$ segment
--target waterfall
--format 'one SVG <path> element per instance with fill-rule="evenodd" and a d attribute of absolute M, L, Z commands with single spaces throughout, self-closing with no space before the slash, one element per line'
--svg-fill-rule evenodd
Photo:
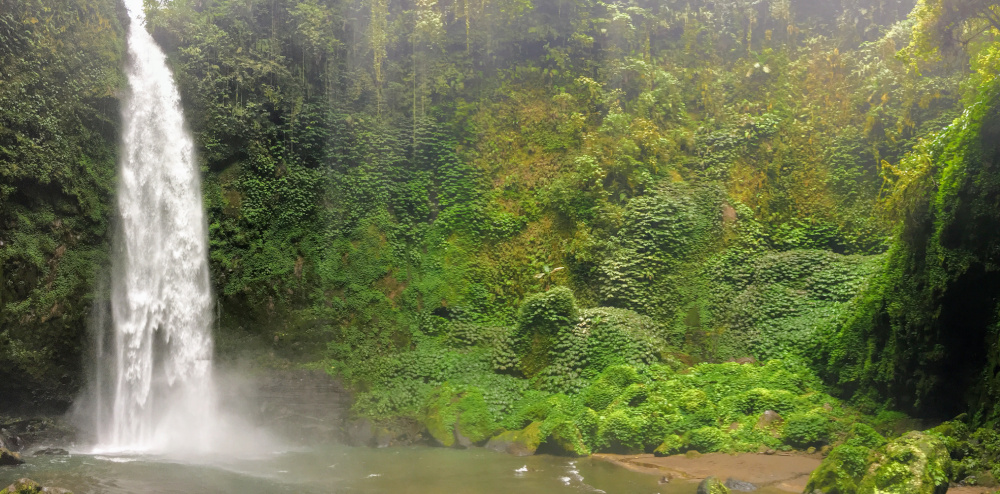
<path fill-rule="evenodd" d="M 94 385 L 98 451 L 145 451 L 204 450 L 212 447 L 210 436 L 218 424 L 212 373 L 213 343 L 211 333 L 213 301 L 209 279 L 206 227 L 192 137 L 185 127 L 179 94 L 163 53 L 144 26 L 143 0 L 125 0 L 129 16 L 127 74 L 130 90 L 122 110 L 123 128 L 117 197 L 118 220 L 112 263 L 109 322 L 105 334 L 99 334 L 95 345 L 98 368 Z"/>

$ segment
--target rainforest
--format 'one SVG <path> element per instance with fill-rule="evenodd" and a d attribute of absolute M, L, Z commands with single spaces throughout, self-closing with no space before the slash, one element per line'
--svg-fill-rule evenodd
<path fill-rule="evenodd" d="M 90 492 L 614 492 L 993 493 L 1000 489 L 1000 3 L 982 0 L 0 0 L 0 466 L 0 492 Z M 713 461 L 813 462 L 782 481 L 727 470 Z"/>

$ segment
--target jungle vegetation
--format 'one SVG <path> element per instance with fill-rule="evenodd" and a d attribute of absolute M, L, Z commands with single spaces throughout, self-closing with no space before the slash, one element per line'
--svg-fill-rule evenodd
<path fill-rule="evenodd" d="M 442 444 L 517 433 L 564 452 L 719 450 L 822 446 L 837 437 L 875 437 L 849 427 L 857 419 L 876 426 L 901 412 L 944 421 L 964 412 L 967 429 L 996 423 L 1000 273 L 1000 174 L 997 169 L 1000 132 L 1000 8 L 984 0 L 733 0 L 173 0 L 148 3 L 148 27 L 168 53 L 199 150 L 211 246 L 212 279 L 218 299 L 218 349 L 221 359 L 252 355 L 260 367 L 302 365 L 325 368 L 356 390 L 355 414 L 383 423 L 418 421 Z M 59 410 L 83 381 L 80 360 L 107 272 L 124 46 L 122 8 L 111 0 L 0 0 L 0 389 L 16 403 Z M 757 423 L 765 409 L 785 417 L 777 432 Z"/>

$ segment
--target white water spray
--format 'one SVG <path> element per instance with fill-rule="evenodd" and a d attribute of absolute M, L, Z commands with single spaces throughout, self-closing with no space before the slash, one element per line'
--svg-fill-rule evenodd
<path fill-rule="evenodd" d="M 179 95 L 163 52 L 144 27 L 143 0 L 125 0 L 129 15 L 127 75 L 130 89 L 123 111 L 123 134 L 117 198 L 119 221 L 112 267 L 110 333 L 97 342 L 97 357 L 104 360 L 95 378 L 98 451 L 143 452 L 206 451 L 217 449 L 213 437 L 219 422 L 212 373 L 213 344 L 211 334 L 213 298 L 210 289 L 207 255 L 207 235 L 192 137 L 185 128 Z"/>

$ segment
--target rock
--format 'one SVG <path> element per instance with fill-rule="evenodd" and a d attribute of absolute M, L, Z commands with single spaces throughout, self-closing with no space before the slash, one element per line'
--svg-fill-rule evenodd
<path fill-rule="evenodd" d="M 7 449 L 16 452 L 20 451 L 24 446 L 24 442 L 18 435 L 6 428 L 0 429 L 0 448 Z"/>
<path fill-rule="evenodd" d="M 784 419 L 776 412 L 772 410 L 766 410 L 761 416 L 758 421 L 756 425 L 759 428 L 767 428 L 780 425 L 784 422 Z"/>
<path fill-rule="evenodd" d="M 355 446 L 370 446 L 374 445 L 374 431 L 372 422 L 367 417 L 347 422 L 347 434 L 348 444 Z"/>
<path fill-rule="evenodd" d="M 383 448 L 391 446 L 395 442 L 396 436 L 391 430 L 381 427 L 376 430 L 374 439 L 375 443 L 375 447 L 379 448 Z"/>
<path fill-rule="evenodd" d="M 36 494 L 42 492 L 42 486 L 35 482 L 27 478 L 21 478 L 5 488 L 0 494 Z"/>
<path fill-rule="evenodd" d="M 724 483 L 725 487 L 726 487 L 732 491 L 743 492 L 752 492 L 758 490 L 758 486 L 752 483 L 739 480 L 731 478 L 729 478 Z"/>
<path fill-rule="evenodd" d="M 951 468 L 951 460 L 947 449 L 942 439 L 935 435 L 914 431 L 887 443 L 872 431 L 867 436 L 857 426 L 853 437 L 831 451 L 821 464 L 810 476 L 805 492 L 819 494 L 857 493 L 862 494 L 943 494 L 947 491 Z"/>
<path fill-rule="evenodd" d="M 30 479 L 26 478 L 21 478 L 10 485 L 3 490 L 0 490 L 0 494 L 72 494 L 69 490 L 53 487 L 43 487 Z"/>
<path fill-rule="evenodd" d="M 697 494 L 730 494 L 730 491 L 722 481 L 713 476 L 705 479 L 698 485 Z"/>
<path fill-rule="evenodd" d="M 10 451 L 4 448 L 0 448 L 0 466 L 9 466 L 23 464 L 24 462 L 21 458 L 19 454 Z"/>
<path fill-rule="evenodd" d="M 69 452 L 67 450 L 60 448 L 45 448 L 34 452 L 34 456 L 49 455 L 69 455 Z"/>
<path fill-rule="evenodd" d="M 517 456 L 524 456 L 533 455 L 536 451 L 541 443 L 541 422 L 533 422 L 522 430 L 504 432 L 490 439 L 487 443 L 485 447 L 492 450 L 503 452 Z"/>
<path fill-rule="evenodd" d="M 945 494 L 949 488 L 948 478 L 951 471 L 951 461 L 949 453 L 942 439 L 938 436 L 921 432 L 913 431 L 892 441 L 876 452 L 873 463 L 859 484 L 859 492 L 863 494 L 875 493 L 886 494 Z"/>
<path fill-rule="evenodd" d="M 561 423 L 554 427 L 542 446 L 546 453 L 564 456 L 581 457 L 591 455 L 591 450 L 584 440 L 579 428 L 573 423 L 568 421 Z"/>
<path fill-rule="evenodd" d="M 454 438 L 455 440 L 454 445 L 460 448 L 469 448 L 473 446 L 474 442 L 469 438 L 462 433 L 460 427 L 456 426 L 453 430 Z"/>
<path fill-rule="evenodd" d="M 423 419 L 423 423 L 428 432 L 437 444 L 446 447 L 466 448 L 475 445 L 483 445 L 501 429 L 494 420 L 481 389 L 474 387 L 454 387 L 446 383 L 435 390 L 430 399 Z"/>

